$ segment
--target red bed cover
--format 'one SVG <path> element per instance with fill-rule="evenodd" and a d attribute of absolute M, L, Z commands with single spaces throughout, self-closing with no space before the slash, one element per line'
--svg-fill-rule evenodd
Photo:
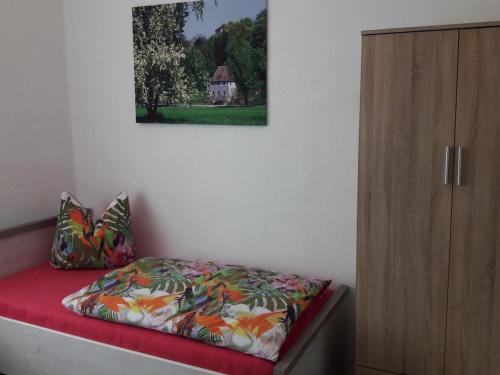
<path fill-rule="evenodd" d="M 261 375 L 272 374 L 274 363 L 235 351 L 210 345 L 190 339 L 147 329 L 108 322 L 80 316 L 65 309 L 61 303 L 63 298 L 89 284 L 107 272 L 107 270 L 91 270 L 63 271 L 54 269 L 47 263 L 0 279 L 0 316 L 2 316 L 119 347 L 227 374 L 244 374 Z M 334 292 L 328 290 L 313 301 L 297 321 L 282 348 L 281 355 L 290 347 L 304 329 L 313 319 Z"/>

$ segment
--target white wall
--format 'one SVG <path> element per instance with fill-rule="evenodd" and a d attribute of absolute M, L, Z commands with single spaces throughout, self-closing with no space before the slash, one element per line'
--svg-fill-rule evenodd
<path fill-rule="evenodd" d="M 99 210 L 123 188 L 128 188 L 132 198 L 138 247 L 141 254 L 157 254 L 194 258 L 206 258 L 269 267 L 337 280 L 355 287 L 357 158 L 361 42 L 360 31 L 365 29 L 500 20 L 500 0 L 350 0 L 269 0 L 269 127 L 249 127 L 169 125 L 135 125 L 131 13 L 132 5 L 157 3 L 159 1 L 103 0 L 64 0 L 66 47 L 78 195 L 84 203 Z"/>
<path fill-rule="evenodd" d="M 141 125 L 135 124 L 131 13 L 132 5 L 157 3 L 159 1 L 89 0 L 64 0 L 67 63 L 78 195 L 84 203 L 99 210 L 124 187 L 131 192 L 139 249 L 142 254 L 164 254 L 192 258 L 199 257 L 271 267 L 323 277 L 332 277 L 351 286 L 355 285 L 355 256 L 357 161 L 361 29 L 482 21 L 500 19 L 500 2 L 496 0 L 412 0 L 349 1 L 327 0 L 269 0 L 269 59 L 270 121 L 267 127 L 198 126 L 186 125 Z"/>
<path fill-rule="evenodd" d="M 71 130 L 69 123 L 69 108 L 65 67 L 64 44 L 64 32 L 61 0 L 13 0 L 0 2 L 0 229 L 38 219 L 57 213 L 59 192 L 64 189 L 75 189 L 74 177 Z"/>

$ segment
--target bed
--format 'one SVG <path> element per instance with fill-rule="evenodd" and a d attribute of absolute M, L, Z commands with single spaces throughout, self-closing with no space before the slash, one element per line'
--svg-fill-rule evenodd
<path fill-rule="evenodd" d="M 345 298 L 347 290 L 343 285 L 327 290 L 313 301 L 300 317 L 283 346 L 279 360 L 275 363 L 231 350 L 217 347 L 183 337 L 158 332 L 79 316 L 65 309 L 60 302 L 64 297 L 103 275 L 106 270 L 59 271 L 54 269 L 47 262 L 0 279 L 0 373 L 10 374 L 136 374 L 141 372 L 145 374 L 247 374 L 251 375 L 290 374 L 341 374 L 343 365 Z"/>

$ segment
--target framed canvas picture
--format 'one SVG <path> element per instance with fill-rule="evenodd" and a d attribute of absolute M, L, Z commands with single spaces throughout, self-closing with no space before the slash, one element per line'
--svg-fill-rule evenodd
<path fill-rule="evenodd" d="M 143 123 L 229 125 L 267 125 L 267 0 L 203 0 L 133 8 L 133 45 L 134 55 L 136 122 Z"/>

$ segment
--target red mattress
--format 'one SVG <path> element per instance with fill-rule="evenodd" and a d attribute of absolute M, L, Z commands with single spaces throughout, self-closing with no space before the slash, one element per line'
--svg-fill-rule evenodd
<path fill-rule="evenodd" d="M 89 284 L 107 272 L 106 270 L 93 270 L 63 271 L 54 269 L 47 263 L 0 279 L 0 316 L 6 317 L 123 348 L 227 374 L 250 374 L 261 375 L 272 374 L 274 363 L 265 360 L 228 349 L 213 346 L 187 338 L 131 326 L 123 325 L 80 316 L 65 309 L 60 302 L 63 298 Z M 328 290 L 313 301 L 298 320 L 282 348 L 282 355 L 290 347 L 307 325 L 313 319 L 334 292 Z"/>

